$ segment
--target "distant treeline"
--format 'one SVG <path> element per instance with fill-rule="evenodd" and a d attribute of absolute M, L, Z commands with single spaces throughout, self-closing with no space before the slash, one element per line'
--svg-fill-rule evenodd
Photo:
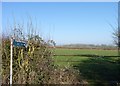
<path fill-rule="evenodd" d="M 99 45 L 89 44 L 67 44 L 63 45 L 58 45 L 55 47 L 60 48 L 69 48 L 82 49 L 107 49 L 112 50 L 110 49 L 115 50 L 117 49 L 117 46 L 111 45 L 107 45 L 103 44 Z"/>

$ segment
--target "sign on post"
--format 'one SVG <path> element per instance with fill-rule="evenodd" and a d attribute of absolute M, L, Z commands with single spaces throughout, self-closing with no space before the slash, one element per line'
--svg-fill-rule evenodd
<path fill-rule="evenodd" d="M 17 47 L 15 46 L 22 47 L 26 47 L 27 45 L 27 43 L 23 42 L 16 41 L 16 40 L 11 38 L 11 49 L 10 56 L 11 54 L 10 63 L 10 86 L 12 86 L 12 68 L 13 56 L 13 46 L 14 46 Z"/>
<path fill-rule="evenodd" d="M 13 45 L 15 46 L 22 47 L 26 47 L 27 43 L 23 42 L 15 41 L 17 40 L 13 39 Z"/>

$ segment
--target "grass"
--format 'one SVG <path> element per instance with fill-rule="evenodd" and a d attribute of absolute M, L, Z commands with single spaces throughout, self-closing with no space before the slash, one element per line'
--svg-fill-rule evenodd
<path fill-rule="evenodd" d="M 63 49 L 56 48 L 55 51 L 56 56 L 53 57 L 54 61 L 55 59 L 55 64 L 63 67 L 66 66 L 70 66 L 81 62 L 88 59 L 90 57 L 80 56 L 59 56 L 62 55 L 91 55 L 106 56 L 117 56 L 117 50 L 100 50 L 86 49 L 67 49 L 61 48 Z M 113 61 L 118 58 L 111 57 L 112 61 Z"/>
<path fill-rule="evenodd" d="M 79 63 L 87 59 L 89 57 L 81 57 L 77 56 L 79 57 L 75 56 L 77 57 L 73 56 L 66 56 L 68 57 L 64 56 L 56 56 L 54 57 L 55 65 L 58 65 L 60 67 L 70 67 Z"/>
<path fill-rule="evenodd" d="M 117 50 L 104 50 L 90 49 L 67 49 L 61 48 L 63 49 L 56 48 L 55 50 L 55 54 L 60 55 L 69 55 L 82 54 L 89 54 L 102 55 L 109 55 L 107 56 L 112 55 L 114 56 L 117 55 Z"/>
<path fill-rule="evenodd" d="M 120 72 L 119 70 L 120 64 L 116 63 L 110 62 L 109 61 L 110 58 L 100 58 L 92 57 L 94 58 L 90 58 L 86 60 L 85 59 L 82 63 L 78 63 L 80 64 L 74 66 L 74 68 L 78 69 L 80 72 L 82 77 L 83 76 L 89 83 L 93 82 L 91 83 L 97 84 L 97 85 L 101 83 L 102 84 L 111 83 L 115 83 L 120 81 L 120 75 L 119 77 Z"/>
<path fill-rule="evenodd" d="M 53 58 L 55 62 L 55 64 L 59 66 L 60 67 L 72 67 L 80 71 L 80 77 L 84 77 L 82 78 L 87 81 L 89 84 L 93 86 L 93 85 L 97 86 L 100 85 L 104 86 L 108 86 L 108 84 L 115 86 L 117 85 L 114 85 L 118 82 L 120 82 L 120 64 L 116 61 L 118 61 L 119 57 L 115 57 L 113 56 L 117 56 L 117 50 L 104 50 L 82 49 L 55 49 L 55 54 L 59 56 L 55 56 Z M 71 56 L 73 55 L 87 55 L 85 56 Z M 61 55 L 69 55 L 67 56 L 60 56 Z M 100 57 L 102 56 L 109 56 L 107 57 Z M 110 56 L 112 57 L 109 57 Z"/>

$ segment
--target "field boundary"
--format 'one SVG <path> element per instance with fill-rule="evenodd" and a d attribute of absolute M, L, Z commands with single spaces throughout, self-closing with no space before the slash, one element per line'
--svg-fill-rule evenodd
<path fill-rule="evenodd" d="M 119 50 L 117 48 L 113 49 L 114 48 L 81 48 L 69 47 L 55 47 L 57 49 L 79 49 L 77 50 L 81 49 L 85 49 L 96 50 Z M 49 47 L 52 48 L 53 48 L 53 47 Z"/>
<path fill-rule="evenodd" d="M 120 57 L 120 56 L 106 56 L 98 55 L 86 54 L 82 54 L 70 55 L 58 55 L 54 54 L 53 56 L 76 56 L 89 57 Z"/>

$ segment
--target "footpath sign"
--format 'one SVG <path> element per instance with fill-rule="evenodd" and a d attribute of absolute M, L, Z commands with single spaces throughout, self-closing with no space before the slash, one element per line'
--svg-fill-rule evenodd
<path fill-rule="evenodd" d="M 17 40 L 13 39 L 13 45 L 15 46 L 22 47 L 26 47 L 27 43 L 23 42 L 15 41 Z"/>
<path fill-rule="evenodd" d="M 12 66 L 13 58 L 12 60 L 13 56 L 13 46 L 16 47 L 26 47 L 27 43 L 18 41 L 14 40 L 16 39 L 11 38 L 11 48 L 10 57 L 11 55 L 10 62 L 10 86 L 12 86 Z"/>

